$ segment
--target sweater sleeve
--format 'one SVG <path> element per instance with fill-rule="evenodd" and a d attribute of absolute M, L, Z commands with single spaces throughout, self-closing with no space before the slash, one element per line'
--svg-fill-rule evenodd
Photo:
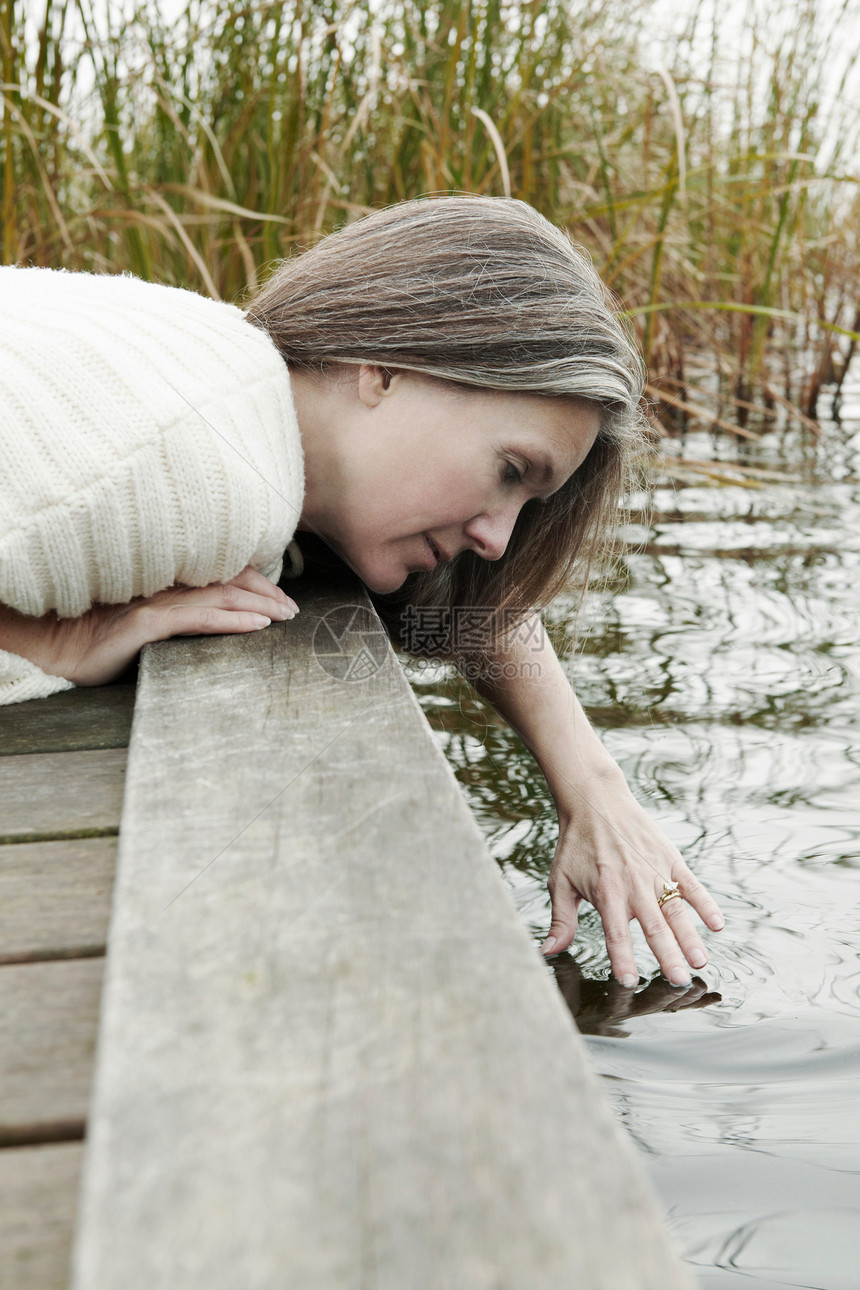
<path fill-rule="evenodd" d="M 0 602 L 36 618 L 54 609 L 61 617 L 78 617 L 96 603 L 120 604 L 176 584 L 199 586 L 228 581 L 248 564 L 276 577 L 301 513 L 304 482 L 301 444 L 285 365 L 269 337 L 246 321 L 239 309 L 184 291 L 124 277 L 0 267 Z M 0 703 L 51 692 L 69 685 L 8 654 L 0 656 Z"/>
<path fill-rule="evenodd" d="M 4 650 L 0 650 L 0 705 L 10 704 L 27 700 L 46 697 L 57 692 L 73 688 L 73 683 L 63 678 L 45 673 L 36 665 L 28 660 Z"/>

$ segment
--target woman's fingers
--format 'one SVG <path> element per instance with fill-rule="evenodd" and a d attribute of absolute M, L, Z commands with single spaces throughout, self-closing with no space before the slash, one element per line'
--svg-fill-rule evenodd
<path fill-rule="evenodd" d="M 111 616 L 105 619 L 100 643 L 115 652 L 121 645 L 132 658 L 145 643 L 183 635 L 240 634 L 262 629 L 272 622 L 290 620 L 297 611 L 293 603 L 285 597 L 275 597 L 266 590 L 275 591 L 274 585 L 260 575 L 261 584 L 254 579 L 246 580 L 262 590 L 251 590 L 234 582 L 197 588 L 172 587 L 126 606 L 112 607 Z"/>
<path fill-rule="evenodd" d="M 707 953 L 703 943 L 689 916 L 683 894 L 664 902 L 662 907 L 658 906 L 665 925 L 670 931 L 687 962 L 695 968 L 703 968 L 707 961 Z"/>
<path fill-rule="evenodd" d="M 564 874 L 557 880 L 553 877 L 550 881 L 552 912 L 551 924 L 547 938 L 541 946 L 541 952 L 547 956 L 559 954 L 568 948 L 575 936 L 578 923 L 578 907 L 581 899 Z"/>
<path fill-rule="evenodd" d="M 622 986 L 629 989 L 639 984 L 639 974 L 636 965 L 628 917 L 626 908 L 622 911 L 614 902 L 598 910 L 603 924 L 605 940 L 613 974 Z"/>
<path fill-rule="evenodd" d="M 213 584 L 200 588 L 171 588 L 160 594 L 167 597 L 214 605 L 220 609 L 235 610 L 241 612 L 250 611 L 264 614 L 274 620 L 281 621 L 291 618 L 298 612 L 297 604 L 272 582 L 256 570 L 248 566 L 235 578 L 223 584 Z"/>
<path fill-rule="evenodd" d="M 625 988 L 635 987 L 639 981 L 630 926 L 632 920 L 638 922 L 666 980 L 678 987 L 690 986 L 691 970 L 703 968 L 708 960 L 707 952 L 690 916 L 686 899 L 687 890 L 696 896 L 697 908 L 714 918 L 712 925 L 716 930 L 724 924 L 716 904 L 685 867 L 679 879 L 679 892 L 659 906 L 658 895 L 663 891 L 663 882 L 653 884 L 652 877 L 635 882 L 636 894 L 632 896 L 620 885 L 614 884 L 612 890 L 595 893 L 593 902 L 601 918 L 613 975 Z M 542 948 L 544 954 L 561 952 L 570 942 L 572 935 L 559 935 L 570 923 L 565 911 L 566 893 L 574 889 L 561 875 L 556 881 L 556 890 L 552 889 L 553 919 L 549 938 L 557 937 L 557 942 L 551 950 L 546 942 Z"/>
<path fill-rule="evenodd" d="M 246 569 L 237 578 L 226 584 L 215 584 L 200 588 L 172 587 L 139 604 L 134 610 L 142 642 L 179 635 L 202 634 L 234 634 L 258 630 L 273 621 L 285 621 L 293 618 L 298 610 L 294 602 L 256 571 Z"/>
<path fill-rule="evenodd" d="M 99 685 L 114 679 L 131 662 L 144 644 L 178 635 L 246 633 L 263 628 L 272 622 L 289 620 L 299 611 L 294 601 L 256 570 L 248 567 L 230 582 L 197 588 L 175 586 L 124 605 L 97 605 L 77 619 L 62 619 L 51 622 L 51 670 L 81 685 Z"/>
<path fill-rule="evenodd" d="M 708 959 L 707 951 L 689 915 L 686 903 L 687 880 L 686 876 L 678 881 L 678 893 L 664 900 L 662 906 L 658 902 L 658 893 L 643 891 L 634 910 L 634 915 L 640 923 L 648 945 L 658 962 L 665 978 L 675 986 L 688 986 L 691 980 L 690 967 L 698 969 L 704 967 Z M 666 884 L 661 891 L 671 890 L 672 884 Z M 716 911 L 716 902 L 711 903 Z"/>
<path fill-rule="evenodd" d="M 244 634 L 270 626 L 272 620 L 268 615 L 250 610 L 234 610 L 189 604 L 171 607 L 166 613 L 160 635 L 157 639 L 165 639 L 177 636 L 220 634 Z"/>
<path fill-rule="evenodd" d="M 282 603 L 294 613 L 298 613 L 298 605 L 285 592 L 256 569 L 249 565 L 244 568 L 235 578 L 225 585 L 238 587 L 274 600 L 278 603 Z"/>
<path fill-rule="evenodd" d="M 643 911 L 637 916 L 649 947 L 657 960 L 664 977 L 674 985 L 685 986 L 691 983 L 691 975 L 678 942 L 655 900 L 653 910 Z M 622 985 L 629 987 L 637 984 L 639 978 L 635 960 L 628 912 L 614 905 L 599 909 L 613 974 Z"/>
<path fill-rule="evenodd" d="M 272 621 L 284 621 L 292 619 L 297 611 L 291 604 L 229 584 L 216 587 L 190 590 L 170 600 L 164 607 L 171 627 L 169 634 L 180 634 L 174 624 L 180 616 L 200 626 L 183 626 L 181 634 L 199 631 L 206 634 L 247 631 L 267 625 Z M 263 622 L 252 621 L 252 618 L 267 620 Z"/>
<path fill-rule="evenodd" d="M 685 867 L 684 873 L 680 875 L 679 880 L 684 898 L 696 911 L 702 920 L 711 930 L 718 931 L 724 927 L 724 919 L 716 902 L 689 869 Z"/>
<path fill-rule="evenodd" d="M 654 898 L 652 907 L 643 911 L 637 916 L 649 947 L 657 960 L 665 978 L 675 986 L 688 986 L 691 982 L 690 970 L 673 926 Z M 680 924 L 680 915 L 674 918 L 674 924 Z M 680 904 L 680 900 L 672 900 L 673 904 Z M 692 927 L 690 931 L 695 936 Z"/>

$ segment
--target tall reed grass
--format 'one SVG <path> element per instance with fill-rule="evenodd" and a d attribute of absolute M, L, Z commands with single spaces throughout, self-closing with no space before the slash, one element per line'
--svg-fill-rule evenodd
<path fill-rule="evenodd" d="M 859 333 L 860 118 L 849 91 L 858 60 L 845 52 L 857 6 L 803 0 L 787 22 L 775 0 L 750 0 L 739 28 L 722 31 L 708 0 L 692 10 L 683 36 L 658 50 L 650 34 L 650 4 L 610 0 L 503 2 L 499 0 L 189 0 L 124 4 L 109 0 L 0 0 L 2 260 L 134 273 L 237 300 L 255 286 L 271 261 L 370 208 L 427 192 L 507 193 L 532 203 L 588 247 L 601 273 L 628 305 L 652 369 L 656 414 L 664 426 L 721 424 L 748 435 L 776 413 L 814 417 L 821 383 L 841 379 Z"/>

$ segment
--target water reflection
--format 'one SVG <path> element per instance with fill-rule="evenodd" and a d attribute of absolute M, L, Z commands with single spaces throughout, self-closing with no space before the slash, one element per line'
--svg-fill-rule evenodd
<path fill-rule="evenodd" d="M 657 490 L 650 522 L 636 505 L 626 518 L 638 552 L 620 559 L 615 594 L 590 605 L 587 637 L 569 665 L 579 696 L 631 782 L 721 904 L 728 923 L 719 937 L 705 933 L 712 960 L 686 993 L 665 985 L 641 936 L 634 939 L 643 984 L 631 993 L 611 982 L 599 919 L 583 911 L 573 953 L 556 959 L 552 968 L 625 1124 L 646 1155 L 676 1238 L 704 1290 L 801 1286 L 838 1290 L 860 1286 L 860 1015 L 860 665 L 860 384 L 845 388 L 841 426 L 827 425 L 819 441 L 789 430 L 740 447 L 700 435 L 679 446 L 679 454 L 783 473 L 789 480 L 711 487 L 692 474 Z M 523 746 L 455 679 L 442 672 L 416 680 L 417 691 L 466 790 L 536 942 L 545 935 L 550 913 L 545 886 L 556 838 L 551 799 Z M 559 600 L 550 616 L 553 633 L 562 640 L 578 606 Z"/>
<path fill-rule="evenodd" d="M 639 981 L 644 988 L 628 989 L 621 986 L 611 975 L 608 979 L 589 977 L 571 954 L 563 952 L 549 961 L 559 988 L 582 1034 L 626 1038 L 631 1032 L 624 1026 L 633 1019 L 658 1012 L 676 1012 L 691 1008 L 701 1008 L 720 1001 L 721 995 L 710 990 L 700 977 L 694 977 L 690 988 L 682 989 L 672 986 L 661 975 L 646 983 Z"/>

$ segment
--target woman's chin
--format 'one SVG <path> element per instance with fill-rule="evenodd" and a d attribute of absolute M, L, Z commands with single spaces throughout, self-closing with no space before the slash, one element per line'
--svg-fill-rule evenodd
<path fill-rule="evenodd" d="M 361 573 L 363 584 L 373 593 L 382 595 L 396 592 L 405 584 L 408 575 L 404 573 L 399 575 L 394 574 L 384 575 L 380 574 L 371 576 Z"/>

